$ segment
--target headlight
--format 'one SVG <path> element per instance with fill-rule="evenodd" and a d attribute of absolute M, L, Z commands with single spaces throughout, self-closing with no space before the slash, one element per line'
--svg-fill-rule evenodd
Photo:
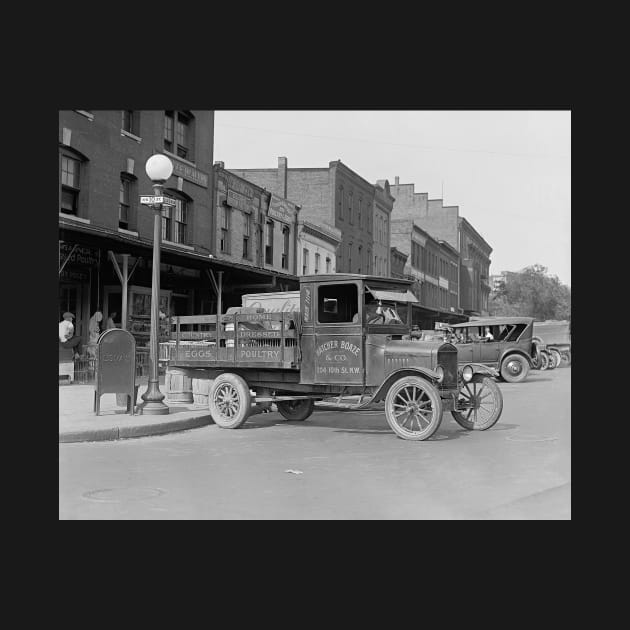
<path fill-rule="evenodd" d="M 462 376 L 465 381 L 468 382 L 472 379 L 474 372 L 473 373 L 473 368 L 469 365 L 468 365 L 463 368 L 462 372 Z"/>
<path fill-rule="evenodd" d="M 437 366 L 435 370 L 438 375 L 437 382 L 441 384 L 444 378 L 444 371 L 442 367 L 441 366 Z"/>

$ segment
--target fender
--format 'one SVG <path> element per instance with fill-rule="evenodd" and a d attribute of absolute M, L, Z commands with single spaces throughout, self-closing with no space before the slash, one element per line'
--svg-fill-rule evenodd
<path fill-rule="evenodd" d="M 422 367 L 410 367 L 406 368 L 401 368 L 393 372 L 388 376 L 375 393 L 370 402 L 376 402 L 384 399 L 390 387 L 395 381 L 404 376 L 414 375 L 422 377 L 429 381 L 432 385 L 436 384 L 439 376 L 436 372 L 428 368 Z"/>
<path fill-rule="evenodd" d="M 502 363 L 506 356 L 514 354 L 520 355 L 526 359 L 530 368 L 533 368 L 532 360 L 529 354 L 522 350 L 518 349 L 509 349 L 504 351 L 502 355 L 499 357 L 498 366 L 499 370 Z"/>
<path fill-rule="evenodd" d="M 461 366 L 462 368 L 468 365 L 472 367 L 474 374 L 485 374 L 497 378 L 501 375 L 496 368 L 488 366 L 484 364 L 476 363 L 467 363 Z"/>

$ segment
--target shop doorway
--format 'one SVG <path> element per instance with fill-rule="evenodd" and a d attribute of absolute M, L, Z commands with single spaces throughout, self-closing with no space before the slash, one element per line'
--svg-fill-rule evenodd
<path fill-rule="evenodd" d="M 82 299 L 82 286 L 78 283 L 60 283 L 59 288 L 59 321 L 63 320 L 63 313 L 69 311 L 75 315 L 75 319 L 73 322 L 75 329 L 74 334 L 77 336 L 83 336 Z"/>

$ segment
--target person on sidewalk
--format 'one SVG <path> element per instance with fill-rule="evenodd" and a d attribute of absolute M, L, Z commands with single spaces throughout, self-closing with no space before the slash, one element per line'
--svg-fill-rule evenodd
<path fill-rule="evenodd" d="M 74 335 L 74 326 L 71 320 L 75 317 L 73 313 L 69 312 L 64 312 L 62 321 L 59 324 L 59 338 L 61 346 L 66 349 L 74 349 L 74 358 L 79 359 L 82 352 L 82 342 L 80 337 Z"/>
<path fill-rule="evenodd" d="M 101 332 L 100 323 L 103 319 L 102 311 L 97 310 L 90 319 L 88 328 L 89 336 L 88 354 L 94 359 L 96 355 L 96 345 Z"/>
<path fill-rule="evenodd" d="M 117 316 L 117 312 L 111 312 L 107 320 L 106 326 L 106 330 L 116 328 L 115 319 Z"/>

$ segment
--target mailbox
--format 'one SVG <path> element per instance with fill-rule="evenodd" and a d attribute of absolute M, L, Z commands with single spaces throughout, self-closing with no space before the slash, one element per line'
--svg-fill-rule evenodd
<path fill-rule="evenodd" d="M 135 377 L 136 372 L 135 359 L 135 339 L 130 332 L 120 329 L 110 329 L 103 332 L 97 341 L 96 356 L 96 371 L 94 401 L 94 411 L 98 417 L 100 410 L 100 399 L 103 394 L 107 393 L 126 394 L 128 397 L 127 412 L 133 415 L 136 400 Z"/>

